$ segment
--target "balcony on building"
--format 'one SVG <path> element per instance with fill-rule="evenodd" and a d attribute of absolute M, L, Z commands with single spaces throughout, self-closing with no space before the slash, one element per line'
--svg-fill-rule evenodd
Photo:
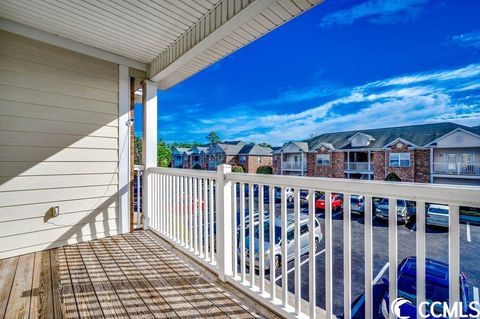
<path fill-rule="evenodd" d="M 353 179 L 362 179 L 369 180 L 373 179 L 373 157 L 371 151 L 349 151 L 344 151 L 345 156 L 344 163 L 344 170 L 346 178 Z"/>

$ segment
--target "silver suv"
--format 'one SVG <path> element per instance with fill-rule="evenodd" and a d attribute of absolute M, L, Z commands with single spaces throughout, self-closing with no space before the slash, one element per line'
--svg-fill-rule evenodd
<path fill-rule="evenodd" d="M 310 232 L 307 214 L 300 214 L 300 254 L 302 255 L 309 252 L 309 234 Z M 290 213 L 287 217 L 287 262 L 293 260 L 295 255 L 294 215 Z M 282 260 L 281 255 L 282 244 L 281 233 L 281 227 L 282 221 L 279 217 L 275 219 L 275 227 L 274 234 L 275 242 L 274 246 L 275 266 L 276 269 L 280 268 Z M 264 221 L 264 261 L 266 270 L 270 270 L 270 251 L 271 247 L 270 240 L 270 230 L 271 224 L 269 219 Z M 254 241 L 255 267 L 259 268 L 259 226 L 257 222 L 254 229 Z M 323 236 L 319 222 L 317 218 L 315 218 L 315 252 L 318 252 L 320 248 L 320 243 L 323 238 Z M 249 235 L 245 237 L 245 244 L 246 250 L 245 254 L 246 258 L 246 265 L 249 266 L 250 242 L 250 237 Z M 239 246 L 238 251 L 239 259 L 241 254 L 241 249 Z"/>

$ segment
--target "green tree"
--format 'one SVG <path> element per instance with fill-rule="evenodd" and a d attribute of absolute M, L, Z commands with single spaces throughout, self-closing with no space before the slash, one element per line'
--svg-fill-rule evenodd
<path fill-rule="evenodd" d="M 221 140 L 217 133 L 215 132 L 210 132 L 207 136 L 206 138 L 210 144 L 217 144 L 221 142 Z"/>
<path fill-rule="evenodd" d="M 258 174 L 273 174 L 273 170 L 272 167 L 266 166 L 261 166 L 260 168 L 259 166 L 256 172 Z"/>
<path fill-rule="evenodd" d="M 171 147 L 166 143 L 163 141 L 159 141 L 157 145 L 157 165 L 160 167 L 169 167 L 171 163 L 172 159 Z"/>
<path fill-rule="evenodd" d="M 137 165 L 141 165 L 142 163 L 142 139 L 139 137 L 135 137 L 134 142 L 134 164 Z"/>
<path fill-rule="evenodd" d="M 202 144 L 198 142 L 175 142 L 170 145 L 174 147 L 190 148 L 195 147 L 203 145 Z"/>
<path fill-rule="evenodd" d="M 244 171 L 243 167 L 239 166 L 232 166 L 231 171 L 237 173 L 244 173 Z"/>
<path fill-rule="evenodd" d="M 387 181 L 400 182 L 401 180 L 398 176 L 398 175 L 392 172 L 391 172 L 386 176 L 385 181 Z"/>
<path fill-rule="evenodd" d="M 259 146 L 263 147 L 272 148 L 272 145 L 268 143 L 264 143 L 266 142 L 258 144 Z"/>

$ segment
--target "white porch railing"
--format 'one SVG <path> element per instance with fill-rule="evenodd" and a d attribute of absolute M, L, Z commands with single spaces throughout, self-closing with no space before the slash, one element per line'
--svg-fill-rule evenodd
<path fill-rule="evenodd" d="M 480 175 L 480 163 L 445 163 L 433 162 L 433 171 L 435 174 L 458 175 Z"/>
<path fill-rule="evenodd" d="M 397 199 L 416 201 L 416 254 L 417 262 L 416 295 L 417 305 L 426 300 L 426 247 L 425 204 L 430 202 L 449 205 L 448 226 L 448 245 L 444 251 L 448 252 L 449 292 L 449 301 L 460 301 L 459 273 L 460 269 L 459 206 L 480 207 L 480 188 L 430 184 L 396 183 L 288 176 L 231 173 L 229 165 L 221 165 L 217 172 L 177 169 L 151 168 L 147 170 L 148 186 L 148 215 L 150 228 L 182 250 L 217 273 L 221 279 L 230 283 L 285 317 L 333 318 L 334 278 L 333 262 L 334 246 L 332 240 L 332 194 L 342 194 L 344 199 L 343 234 L 343 314 L 346 319 L 352 316 L 352 224 L 350 210 L 350 195 L 362 195 L 364 199 L 364 254 L 365 318 L 373 318 L 373 279 L 373 197 L 388 198 L 389 285 L 388 289 L 390 303 L 397 297 Z M 281 285 L 274 283 L 280 280 L 266 272 L 266 268 L 275 269 L 277 255 L 281 265 L 288 265 L 290 252 L 284 244 L 279 250 L 273 249 L 266 250 L 265 241 L 276 242 L 274 227 L 269 227 L 269 233 L 265 235 L 264 221 L 274 216 L 281 224 L 280 242 L 287 243 L 287 219 L 293 220 L 294 238 L 300 238 L 301 192 L 308 192 L 308 224 L 311 230 L 316 228 L 315 205 L 315 191 L 324 192 L 326 198 L 324 227 L 325 253 L 325 307 L 321 309 L 316 306 L 316 295 L 321 287 L 316 284 L 316 258 L 309 258 L 307 274 L 301 271 L 300 241 L 294 241 L 294 289 L 289 290 L 288 275 L 292 270 L 285 266 L 281 266 Z M 310 231 L 308 235 L 308 256 L 315 256 L 315 231 Z M 308 275 L 308 301 L 301 294 L 301 279 Z M 294 189 L 293 214 L 286 200 L 286 193 Z M 247 267 L 256 263 L 258 255 L 258 274 Z M 258 241 L 258 253 L 249 250 Z M 258 217 L 251 217 L 257 206 Z M 258 231 L 259 237 L 253 234 Z"/>
<path fill-rule="evenodd" d="M 307 165 L 306 161 L 304 162 L 282 162 L 282 169 L 287 170 L 307 170 Z"/>
<path fill-rule="evenodd" d="M 373 163 L 363 162 L 345 162 L 345 170 L 352 171 L 372 171 L 373 169 Z"/>
<path fill-rule="evenodd" d="M 138 229 L 143 228 L 143 205 L 142 198 L 143 188 L 142 183 L 143 179 L 144 167 L 143 165 L 134 165 L 133 190 L 133 215 L 134 213 L 133 222 L 133 228 Z"/>

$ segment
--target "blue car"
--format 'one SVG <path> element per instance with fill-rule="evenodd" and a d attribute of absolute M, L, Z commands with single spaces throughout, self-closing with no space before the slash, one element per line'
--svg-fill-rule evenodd
<path fill-rule="evenodd" d="M 416 297 L 416 257 L 408 257 L 402 261 L 398 267 L 398 298 L 402 298 L 408 301 L 399 307 L 402 316 L 408 317 L 412 319 L 417 318 Z M 426 258 L 426 301 L 430 303 L 435 301 L 441 303 L 448 302 L 449 292 L 448 264 Z M 469 285 L 464 274 L 462 272 L 459 279 L 460 281 L 460 297 L 464 308 L 462 314 L 469 314 L 468 303 L 472 301 L 469 295 Z M 389 318 L 389 299 L 388 288 L 383 297 L 379 310 L 380 317 Z M 443 314 L 443 307 L 440 305 L 435 308 L 435 315 Z M 384 279 L 384 283 L 388 286 L 388 280 Z M 430 314 L 429 310 L 427 305 L 426 314 Z"/>

